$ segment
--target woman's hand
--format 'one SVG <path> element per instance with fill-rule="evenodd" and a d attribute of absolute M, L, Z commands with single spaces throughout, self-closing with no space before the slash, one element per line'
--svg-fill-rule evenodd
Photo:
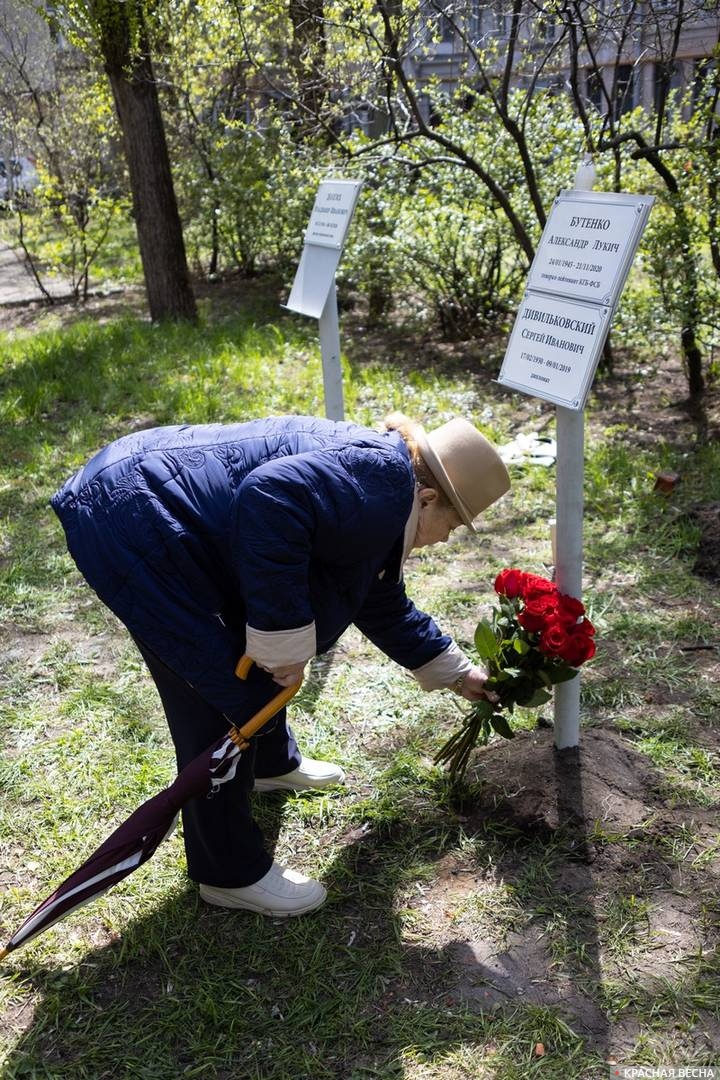
<path fill-rule="evenodd" d="M 306 663 L 300 663 L 298 664 L 281 666 L 273 670 L 266 667 L 264 670 L 269 671 L 275 682 L 284 687 L 288 687 L 298 682 L 302 682 L 304 678 Z"/>
<path fill-rule="evenodd" d="M 485 690 L 485 686 L 487 679 L 487 673 L 481 666 L 473 666 L 464 677 L 457 691 L 462 697 L 469 701 L 474 702 L 485 698 L 491 701 L 498 701 L 497 694 Z"/>

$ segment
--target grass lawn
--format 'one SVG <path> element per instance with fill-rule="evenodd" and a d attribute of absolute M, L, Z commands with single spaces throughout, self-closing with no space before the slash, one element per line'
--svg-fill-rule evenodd
<path fill-rule="evenodd" d="M 0 1074 L 4 1077 L 284 1080 L 604 1079 L 617 1064 L 711 1064 L 720 1061 L 720 906 L 718 582 L 692 572 L 706 517 L 720 501 L 720 448 L 716 439 L 697 440 L 680 404 L 684 378 L 670 358 L 655 370 L 641 357 L 625 356 L 613 383 L 599 383 L 587 412 L 585 600 L 598 627 L 598 657 L 583 676 L 583 733 L 579 755 L 553 752 L 550 711 L 520 714 L 518 737 L 477 751 L 464 785 L 453 789 L 432 756 L 462 717 L 457 699 L 447 693 L 425 694 L 353 630 L 315 664 L 291 711 L 305 752 L 338 760 L 348 770 L 347 788 L 319 795 L 257 795 L 257 815 L 278 858 L 325 881 L 330 902 L 314 915 L 284 923 L 204 906 L 185 875 L 181 839 L 176 833 L 149 863 L 107 895 L 9 956 L 0 969 Z M 72 471 L 106 441 L 139 427 L 178 422 L 232 421 L 278 412 L 324 412 L 315 324 L 279 314 L 275 297 L 237 285 L 231 294 L 210 293 L 199 328 L 158 328 L 107 302 L 79 321 L 62 314 L 22 320 L 0 335 L 0 741 L 0 940 L 138 804 L 172 779 L 173 757 L 157 696 L 126 633 L 80 580 L 47 499 Z M 432 426 L 459 412 L 501 444 L 522 431 L 554 432 L 553 407 L 506 393 L 494 384 L 501 345 L 452 349 L 412 336 L 370 334 L 356 314 L 345 318 L 347 417 L 374 425 L 396 407 Z M 495 573 L 509 564 L 546 574 L 550 561 L 548 519 L 554 515 L 554 468 L 515 466 L 513 493 L 485 515 L 477 539 L 461 529 L 446 546 L 412 556 L 406 574 L 410 595 L 468 648 L 477 619 L 488 612 Z M 682 479 L 668 495 L 653 491 L 656 472 L 677 471 Z"/>

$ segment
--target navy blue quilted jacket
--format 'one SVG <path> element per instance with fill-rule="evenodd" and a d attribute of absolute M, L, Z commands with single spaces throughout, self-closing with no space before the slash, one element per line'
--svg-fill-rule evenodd
<path fill-rule="evenodd" d="M 172 426 L 146 430 L 123 437 L 96 454 L 51 500 L 66 532 L 69 550 L 89 584 L 132 632 L 228 717 L 242 707 L 243 688 L 234 675 L 234 666 L 245 645 L 246 624 L 260 631 L 290 630 L 315 622 L 318 652 L 326 651 L 352 622 L 398 664 L 413 670 L 433 660 L 451 644 L 431 619 L 408 600 L 401 577 L 403 535 L 413 502 L 414 476 L 405 443 L 395 431 L 381 434 L 353 424 L 306 417 L 280 417 L 233 425 Z"/>

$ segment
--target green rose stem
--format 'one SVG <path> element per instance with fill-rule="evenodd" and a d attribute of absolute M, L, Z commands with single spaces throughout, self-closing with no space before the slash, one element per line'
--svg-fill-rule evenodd
<path fill-rule="evenodd" d="M 462 726 L 439 750 L 434 760 L 436 764 L 447 763 L 452 781 L 462 780 L 471 754 L 476 745 L 483 746 L 487 744 L 492 730 L 506 739 L 514 738 L 514 732 L 502 710 L 508 706 L 512 709 L 513 699 L 505 687 L 490 678 L 486 686 L 499 696 L 498 702 L 483 699 L 474 704 L 472 710 L 465 718 Z"/>
<path fill-rule="evenodd" d="M 473 749 L 478 745 L 486 745 L 490 735 L 492 720 L 498 716 L 495 705 L 488 700 L 481 700 L 465 718 L 463 724 L 440 749 L 434 759 L 436 764 L 447 763 L 451 779 L 458 782 L 464 775 Z"/>

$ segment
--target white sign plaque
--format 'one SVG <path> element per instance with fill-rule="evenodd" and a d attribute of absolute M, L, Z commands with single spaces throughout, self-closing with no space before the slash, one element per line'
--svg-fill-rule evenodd
<path fill-rule="evenodd" d="M 583 410 L 617 303 L 654 201 L 652 196 L 567 190 L 558 196 L 550 213 L 529 272 L 526 293 L 519 308 L 498 379 L 500 383 L 573 410 Z"/>
<path fill-rule="evenodd" d="M 606 335 L 610 309 L 527 291 L 519 308 L 499 377 L 501 383 L 554 403 L 574 409 L 582 408 L 589 390 Z"/>
<path fill-rule="evenodd" d="M 362 182 L 358 180 L 333 179 L 321 182 L 305 234 L 303 251 L 287 304 L 288 309 L 311 317 L 320 318 L 335 280 L 335 274 Z"/>
<path fill-rule="evenodd" d="M 611 306 L 618 297 L 637 246 L 647 216 L 646 197 L 640 197 L 583 193 L 570 197 L 571 193 L 564 193 L 555 202 L 546 223 L 528 278 L 527 287 Z"/>
<path fill-rule="evenodd" d="M 329 180 L 321 182 L 311 214 L 303 243 L 335 248 L 341 250 L 343 246 L 362 182 L 349 180 Z"/>
<path fill-rule="evenodd" d="M 326 414 L 331 419 L 342 420 L 344 416 L 342 375 L 335 275 L 353 213 L 362 184 L 361 180 L 330 179 L 321 181 L 305 234 L 302 254 L 287 304 L 288 309 L 318 319 L 323 373 Z"/>

